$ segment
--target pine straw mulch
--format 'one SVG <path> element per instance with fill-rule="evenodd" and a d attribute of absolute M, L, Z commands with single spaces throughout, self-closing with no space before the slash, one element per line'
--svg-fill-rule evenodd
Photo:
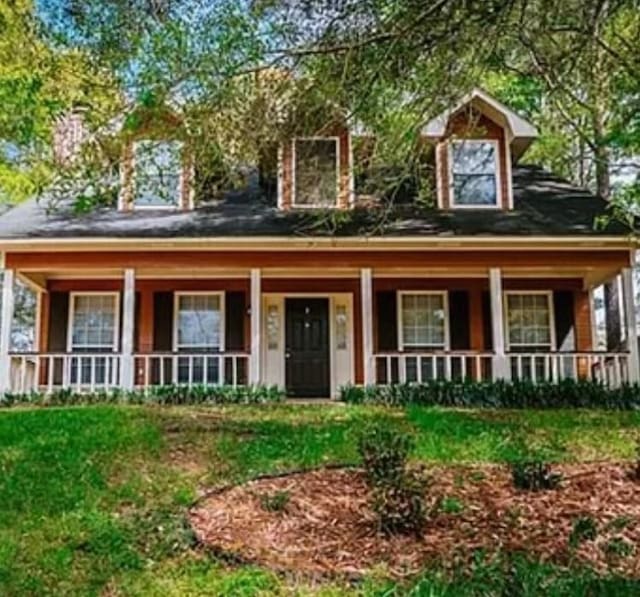
<path fill-rule="evenodd" d="M 489 554 L 524 552 L 538 559 L 566 566 L 573 561 L 588 565 L 601 572 L 614 571 L 640 578 L 640 484 L 628 479 L 627 465 L 608 463 L 559 465 L 553 468 L 565 476 L 560 489 L 541 492 L 516 491 L 512 486 L 509 470 L 499 466 L 431 468 L 428 499 L 433 511 L 421 537 L 386 537 L 377 531 L 375 516 L 368 507 L 368 493 L 362 472 L 355 469 L 322 469 L 276 477 L 263 477 L 242 485 L 209 492 L 190 512 L 190 519 L 198 540 L 214 552 L 242 561 L 264 565 L 278 571 L 325 576 L 339 575 L 357 577 L 374 568 L 384 569 L 390 577 L 411 576 L 430 564 L 450 568 L 468 563 L 478 548 Z M 568 541 L 575 519 L 592 515 L 598 526 L 597 539 L 584 541 L 572 550 Z M 270 512 L 265 509 L 261 497 L 285 490 L 291 495 L 284 512 Z M 463 507 L 460 513 L 448 514 L 436 506 L 444 497 L 457 499 Z M 612 544 L 624 543 L 633 552 L 622 555 Z"/>

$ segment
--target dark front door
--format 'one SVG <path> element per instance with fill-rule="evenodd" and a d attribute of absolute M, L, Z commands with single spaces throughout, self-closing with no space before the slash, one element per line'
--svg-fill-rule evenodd
<path fill-rule="evenodd" d="M 286 344 L 285 348 L 286 368 L 286 383 L 287 395 L 293 397 L 329 397 L 330 393 L 329 317 L 329 301 L 325 298 L 295 298 L 286 300 Z"/>

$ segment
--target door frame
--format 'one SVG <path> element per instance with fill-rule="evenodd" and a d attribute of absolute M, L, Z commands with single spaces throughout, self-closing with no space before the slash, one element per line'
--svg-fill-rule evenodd
<path fill-rule="evenodd" d="M 355 377 L 355 351 L 353 294 L 349 292 L 318 293 L 310 292 L 262 293 L 261 350 L 262 383 L 274 384 L 285 389 L 286 379 L 286 359 L 285 355 L 286 331 L 286 298 L 328 298 L 329 338 L 330 398 L 338 398 L 339 386 L 345 383 L 354 383 Z M 347 348 L 349 359 L 348 369 L 342 372 L 342 377 L 349 378 L 345 380 L 339 380 L 336 343 L 335 316 L 336 302 L 347 305 Z M 274 304 L 278 306 L 279 327 L 278 332 L 278 347 L 272 350 L 268 349 L 269 337 L 267 326 L 267 322 L 269 315 L 269 307 Z"/>
<path fill-rule="evenodd" d="M 302 314 L 308 312 L 309 300 L 317 304 L 319 310 L 321 305 L 322 316 L 327 319 L 321 324 L 325 331 L 322 351 L 324 366 L 328 367 L 323 379 L 322 388 L 315 388 L 313 393 L 302 397 L 315 398 L 324 398 L 332 396 L 333 378 L 333 370 L 332 355 L 333 349 L 332 344 L 333 340 L 331 331 L 332 305 L 331 299 L 327 297 L 294 297 L 288 296 L 284 298 L 283 325 L 285 336 L 285 350 L 292 345 L 287 340 L 295 342 L 293 335 L 293 328 L 289 329 L 289 323 L 294 323 L 291 317 L 294 313 L 299 317 L 307 318 Z M 291 365 L 285 354 L 284 369 L 284 378 L 287 394 L 291 393 L 292 398 L 300 397 L 289 384 L 293 379 L 295 369 Z M 305 342 L 301 343 L 308 348 Z M 290 358 L 294 357 L 292 352 Z"/>

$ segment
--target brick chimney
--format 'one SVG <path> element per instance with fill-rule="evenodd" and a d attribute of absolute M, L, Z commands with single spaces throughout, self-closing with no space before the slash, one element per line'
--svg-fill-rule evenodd
<path fill-rule="evenodd" d="M 85 123 L 85 117 L 86 107 L 76 106 L 56 120 L 53 137 L 53 144 L 54 158 L 57 163 L 63 166 L 70 165 L 79 154 L 82 145 L 87 138 L 87 129 Z"/>

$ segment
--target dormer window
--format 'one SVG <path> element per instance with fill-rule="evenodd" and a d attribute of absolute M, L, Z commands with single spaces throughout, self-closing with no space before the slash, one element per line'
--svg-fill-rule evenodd
<path fill-rule="evenodd" d="M 452 206 L 460 208 L 497 208 L 501 203 L 499 198 L 498 169 L 498 142 L 490 140 L 466 139 L 452 141 L 450 154 L 451 174 L 450 178 L 451 188 Z"/>
<path fill-rule="evenodd" d="M 334 208 L 338 205 L 339 185 L 339 141 L 337 137 L 328 137 L 326 138 L 298 138 L 294 140 L 293 149 L 294 184 L 293 189 L 293 206 L 304 208 Z"/>
<path fill-rule="evenodd" d="M 175 141 L 139 141 L 134 144 L 134 176 L 133 205 L 134 209 L 177 208 L 181 202 L 182 154 L 182 143 Z"/>

